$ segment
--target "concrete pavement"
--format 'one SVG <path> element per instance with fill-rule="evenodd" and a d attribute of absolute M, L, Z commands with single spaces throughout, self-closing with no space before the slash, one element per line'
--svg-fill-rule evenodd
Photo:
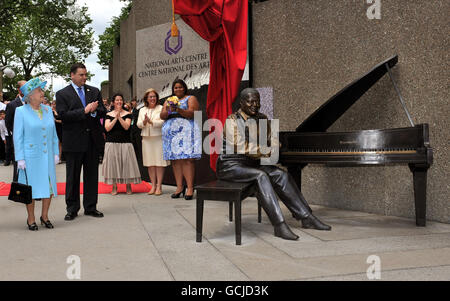
<path fill-rule="evenodd" d="M 195 200 L 171 199 L 170 195 L 175 191 L 175 187 L 163 186 L 163 196 L 150 196 L 146 194 L 120 195 L 99 195 L 98 209 L 106 215 L 99 219 L 83 215 L 83 208 L 74 221 L 64 221 L 65 209 L 64 196 L 58 196 L 53 200 L 49 216 L 56 229 L 50 230 L 40 226 L 37 232 L 27 231 L 25 206 L 8 201 L 6 197 L 0 197 L 0 280 L 69 280 L 67 274 L 80 267 L 80 280 L 197 280 L 202 281 L 221 280 L 368 280 L 367 270 L 376 276 L 379 266 L 381 280 L 450 280 L 450 225 L 429 221 L 426 228 L 416 227 L 414 220 L 311 205 L 316 215 L 334 228 L 329 232 L 302 229 L 299 222 L 295 221 L 283 206 L 287 222 L 300 239 L 296 241 L 287 241 L 274 237 L 273 229 L 264 213 L 262 225 L 257 223 L 257 203 L 255 198 L 249 198 L 243 203 L 242 228 L 242 246 L 235 246 L 234 223 L 228 222 L 228 205 L 223 202 L 205 202 L 203 243 L 195 243 Z M 0 166 L 0 182 L 11 182 L 12 167 Z M 65 164 L 57 165 L 57 182 L 65 182 Z M 70 255 L 77 255 L 81 262 L 68 260 Z M 40 216 L 41 204 L 37 204 L 36 211 L 37 220 Z"/>

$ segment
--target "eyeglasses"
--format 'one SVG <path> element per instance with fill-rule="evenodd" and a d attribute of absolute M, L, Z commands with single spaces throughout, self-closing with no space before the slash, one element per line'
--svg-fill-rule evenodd
<path fill-rule="evenodd" d="M 157 97 L 155 96 L 149 96 L 147 97 L 151 99 L 152 98 L 157 99 Z"/>

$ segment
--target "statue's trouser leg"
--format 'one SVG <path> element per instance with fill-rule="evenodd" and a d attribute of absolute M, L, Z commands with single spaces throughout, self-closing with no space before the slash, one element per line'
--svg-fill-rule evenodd
<path fill-rule="evenodd" d="M 271 165 L 262 165 L 258 168 L 262 170 L 268 174 L 274 189 L 281 200 L 286 206 L 294 215 L 298 219 L 302 219 L 308 216 L 312 211 L 303 195 L 291 175 L 287 172 L 275 166 Z"/>
<path fill-rule="evenodd" d="M 259 165 L 252 166 L 244 162 L 246 161 L 223 161 L 219 160 L 217 166 L 217 175 L 219 179 L 237 182 L 254 182 L 257 189 L 257 197 L 261 205 L 268 216 L 272 224 L 276 225 L 285 221 L 274 189 L 272 186 L 272 182 L 269 176 L 265 171 L 261 170 Z M 294 206 L 293 212 L 295 212 L 303 216 L 307 216 L 310 214 L 301 202 L 302 205 Z M 300 211 L 302 207 L 304 211 Z"/>

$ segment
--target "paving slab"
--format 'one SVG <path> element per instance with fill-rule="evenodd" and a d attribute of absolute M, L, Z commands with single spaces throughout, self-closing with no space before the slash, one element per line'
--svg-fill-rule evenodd
<path fill-rule="evenodd" d="M 50 230 L 40 226 L 38 232 L 31 232 L 26 229 L 25 220 L 13 218 L 19 216 L 26 216 L 25 209 L 21 206 L 13 206 L 5 211 L 15 211 L 5 219 L 0 222 L 0 241 L 2 241 L 2 255 L 0 262 L 1 269 L 0 280 L 67 280 L 66 273 L 69 266 L 67 259 L 71 254 L 79 257 L 81 261 L 81 276 L 83 280 L 172 280 L 169 270 L 165 266 L 158 253 L 131 207 L 131 203 L 123 198 L 110 198 L 100 195 L 99 206 L 106 216 L 98 219 L 80 214 L 74 221 L 64 221 L 65 205 L 60 205 L 60 196 L 53 201 L 51 213 L 49 217 L 56 228 Z M 9 207 L 7 202 L 1 202 L 0 208 Z"/>
<path fill-rule="evenodd" d="M 321 219 L 333 227 L 333 231 L 317 231 L 309 229 L 305 229 L 304 231 L 322 240 L 326 241 L 347 240 L 363 238 L 378 237 L 403 236 L 412 235 L 419 235 L 441 233 L 450 233 L 450 225 L 428 221 L 426 227 L 417 227 L 414 220 L 405 218 L 386 216 L 370 215 L 368 216 L 360 216 L 332 218 L 327 217 L 321 218 Z"/>
<path fill-rule="evenodd" d="M 238 267 L 219 252 L 215 246 L 207 242 L 198 244 L 195 240 L 195 229 L 173 208 L 174 204 L 178 204 L 183 201 L 164 201 L 157 202 L 140 202 L 135 204 L 134 207 L 142 222 L 149 236 L 155 244 L 162 258 L 171 271 L 175 280 L 193 280 L 197 281 L 228 280 L 250 280 Z"/>
<path fill-rule="evenodd" d="M 380 279 L 373 279 L 379 281 L 395 281 L 401 279 L 405 281 L 449 281 L 450 277 L 450 266 L 439 266 L 437 267 L 411 268 L 407 269 L 403 269 L 391 271 L 382 271 L 380 275 Z M 341 276 L 323 277 L 307 279 L 305 280 L 318 281 L 367 281 L 368 279 L 366 273 L 359 273 L 361 274 L 343 275 Z"/>
<path fill-rule="evenodd" d="M 450 280 L 450 225 L 428 221 L 427 227 L 416 227 L 413 219 L 409 219 L 312 205 L 315 215 L 333 227 L 332 231 L 320 231 L 301 228 L 301 223 L 293 218 L 285 206 L 281 205 L 286 221 L 294 232 L 300 237 L 298 241 L 287 241 L 273 236 L 273 228 L 263 211 L 262 223 L 257 222 L 257 198 L 249 198 L 242 203 L 242 246 L 235 245 L 235 224 L 228 221 L 228 202 L 205 201 L 202 243 L 196 243 L 196 200 L 173 199 L 169 196 L 175 191 L 175 187 L 163 185 L 163 196 L 150 196 L 144 193 L 140 194 L 112 196 L 108 194 L 99 195 L 98 209 L 106 215 L 99 219 L 83 215 L 83 208 L 74 221 L 64 221 L 65 209 L 64 196 L 57 196 L 52 202 L 49 218 L 56 227 L 52 231 L 40 226 L 37 232 L 28 231 L 25 223 L 26 211 L 23 205 L 8 201 L 6 196 L 0 198 L 0 280 L 69 280 L 66 274 L 71 264 L 66 261 L 70 255 L 77 255 L 81 261 L 81 280 L 114 280 L 187 281 L 294 280 L 367 280 L 368 256 L 377 254 L 381 261 L 381 280 Z M 0 181 L 11 182 L 12 168 L 0 166 Z M 57 180 L 62 183 L 65 179 L 65 164 L 57 165 Z M 41 203 L 36 202 L 36 217 L 40 217 Z"/>

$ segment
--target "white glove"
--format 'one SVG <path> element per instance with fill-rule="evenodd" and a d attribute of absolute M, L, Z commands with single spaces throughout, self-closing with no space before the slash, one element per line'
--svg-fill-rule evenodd
<path fill-rule="evenodd" d="M 18 162 L 17 160 L 17 165 L 18 169 L 22 169 L 22 170 L 26 169 L 26 167 L 25 160 L 19 160 Z"/>
<path fill-rule="evenodd" d="M 54 155 L 54 161 L 56 166 L 59 162 L 59 160 L 60 160 L 58 155 Z"/>

